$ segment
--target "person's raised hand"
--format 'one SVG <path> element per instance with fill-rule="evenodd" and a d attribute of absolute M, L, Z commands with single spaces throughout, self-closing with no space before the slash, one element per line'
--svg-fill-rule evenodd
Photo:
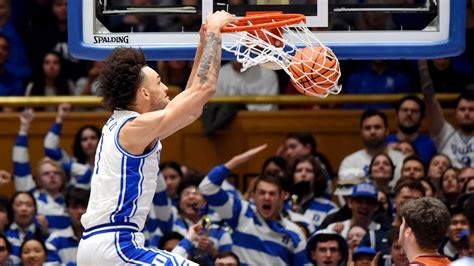
<path fill-rule="evenodd" d="M 68 116 L 72 107 L 71 104 L 63 103 L 58 106 L 58 109 L 56 118 L 56 122 L 58 123 L 62 123 L 64 119 L 64 118 Z"/>
<path fill-rule="evenodd" d="M 28 133 L 32 120 L 33 122 L 34 116 L 34 112 L 32 108 L 27 108 L 21 113 L 20 118 L 20 134 L 22 134 L 26 135 Z"/>
<path fill-rule="evenodd" d="M 232 169 L 243 163 L 247 162 L 248 161 L 257 154 L 263 150 L 267 148 L 268 144 L 264 144 L 259 146 L 246 151 L 246 152 L 240 154 L 233 157 L 232 159 L 225 163 L 225 165 L 228 169 Z"/>

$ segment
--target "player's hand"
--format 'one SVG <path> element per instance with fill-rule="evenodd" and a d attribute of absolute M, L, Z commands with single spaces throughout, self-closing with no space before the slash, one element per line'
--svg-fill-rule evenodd
<path fill-rule="evenodd" d="M 211 30 L 209 29 L 220 31 L 223 27 L 232 22 L 236 20 L 236 19 L 235 15 L 230 14 L 224 11 L 215 11 L 217 12 L 211 14 L 207 16 L 205 26 L 207 30 Z"/>
<path fill-rule="evenodd" d="M 56 122 L 58 123 L 62 123 L 63 119 L 68 116 L 72 106 L 69 104 L 65 103 L 58 105 L 58 110 L 56 118 Z"/>
<path fill-rule="evenodd" d="M 11 182 L 12 180 L 12 174 L 5 170 L 0 170 L 0 187 L 5 185 Z"/>
<path fill-rule="evenodd" d="M 32 121 L 33 121 L 34 117 L 34 112 L 32 108 L 27 108 L 21 113 L 20 118 L 20 133 L 25 134 L 28 132 Z"/>
<path fill-rule="evenodd" d="M 229 161 L 224 165 L 229 169 L 232 169 L 239 165 L 248 161 L 254 156 L 261 151 L 267 148 L 268 144 L 264 144 L 257 147 L 251 149 L 241 154 L 235 156 Z"/>

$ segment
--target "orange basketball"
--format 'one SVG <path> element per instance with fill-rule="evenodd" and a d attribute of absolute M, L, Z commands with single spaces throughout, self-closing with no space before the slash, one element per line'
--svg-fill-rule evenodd
<path fill-rule="evenodd" d="M 304 95 L 316 96 L 317 95 L 327 95 L 327 91 L 337 85 L 340 75 L 339 62 L 331 49 L 323 46 L 308 46 L 299 50 L 298 50 L 292 58 L 289 69 L 293 77 L 291 80 L 297 90 Z"/>

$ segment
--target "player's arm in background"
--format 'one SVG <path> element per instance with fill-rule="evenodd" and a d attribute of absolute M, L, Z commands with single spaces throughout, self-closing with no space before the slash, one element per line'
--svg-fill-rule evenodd
<path fill-rule="evenodd" d="M 147 146 L 158 138 L 163 139 L 191 123 L 197 119 L 202 113 L 203 106 L 215 93 L 218 74 L 221 63 L 221 28 L 234 20 L 234 16 L 222 11 L 218 11 L 208 16 L 206 20 L 204 39 L 204 46 L 197 69 L 191 78 L 192 81 L 188 88 L 171 100 L 169 104 L 162 110 L 146 113 L 141 115 L 132 121 L 127 123 L 121 131 L 120 137 L 120 141 L 127 150 L 142 152 Z"/>
<path fill-rule="evenodd" d="M 439 103 L 435 97 L 435 92 L 432 80 L 430 76 L 427 60 L 419 60 L 418 65 L 420 77 L 421 87 L 423 93 L 424 99 L 426 106 L 426 111 L 427 117 L 429 121 L 429 130 L 431 135 L 435 137 L 439 135 L 445 123 L 445 120 L 442 109 Z"/>

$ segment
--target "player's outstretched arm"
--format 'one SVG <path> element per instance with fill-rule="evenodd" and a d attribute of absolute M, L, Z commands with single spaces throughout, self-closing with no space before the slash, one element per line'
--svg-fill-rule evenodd
<path fill-rule="evenodd" d="M 436 100 L 434 87 L 429 73 L 428 64 L 426 60 L 419 60 L 418 63 L 419 72 L 420 76 L 421 88 L 424 96 L 424 100 L 427 108 L 426 112 L 429 122 L 429 131 L 432 136 L 438 136 L 442 129 L 445 122 L 445 120 L 442 109 L 438 101 Z"/>
<path fill-rule="evenodd" d="M 199 32 L 200 36 L 200 40 L 198 45 L 197 48 L 194 60 L 194 62 L 200 62 L 202 54 L 205 44 L 205 24 L 203 24 Z M 188 89 L 192 84 L 196 75 L 197 70 L 199 65 L 199 63 L 194 63 L 189 77 L 186 85 L 186 89 Z"/>
<path fill-rule="evenodd" d="M 217 78 L 221 62 L 221 28 L 234 20 L 234 16 L 221 10 L 208 16 L 206 23 L 204 46 L 195 73 L 191 76 L 192 81 L 188 88 L 174 98 L 164 109 L 152 112 L 144 113 L 134 120 L 130 122 L 121 130 L 120 137 L 120 143 L 130 152 L 135 153 L 139 153 L 157 138 L 161 139 L 165 138 L 196 120 L 202 113 L 203 106 L 215 93 Z"/>

